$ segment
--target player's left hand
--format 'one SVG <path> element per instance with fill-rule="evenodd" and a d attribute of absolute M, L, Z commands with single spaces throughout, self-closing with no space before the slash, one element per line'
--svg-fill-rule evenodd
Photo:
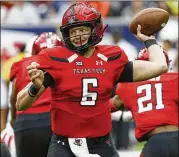
<path fill-rule="evenodd" d="M 137 30 L 137 35 L 135 35 L 137 39 L 143 42 L 145 42 L 147 40 L 151 39 L 155 39 L 155 36 L 154 35 L 148 36 L 144 34 L 141 33 L 141 25 L 138 25 Z"/>

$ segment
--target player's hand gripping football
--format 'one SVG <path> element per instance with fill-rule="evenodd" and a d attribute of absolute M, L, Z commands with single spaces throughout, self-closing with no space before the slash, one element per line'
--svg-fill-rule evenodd
<path fill-rule="evenodd" d="M 41 87 L 44 80 L 44 74 L 42 70 L 37 69 L 37 67 L 40 65 L 38 63 L 34 62 L 32 62 L 31 65 L 27 66 L 27 68 L 30 79 L 35 86 L 35 87 L 40 88 Z"/>
<path fill-rule="evenodd" d="M 148 36 L 144 34 L 141 33 L 141 28 L 142 30 L 141 25 L 138 25 L 137 30 L 137 34 L 136 36 L 135 34 L 136 38 L 139 38 L 137 39 L 143 42 L 145 42 L 147 40 L 151 39 L 155 39 L 155 36 L 154 35 Z"/>

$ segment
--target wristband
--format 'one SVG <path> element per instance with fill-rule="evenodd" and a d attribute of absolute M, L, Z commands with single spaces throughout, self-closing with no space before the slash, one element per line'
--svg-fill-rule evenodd
<path fill-rule="evenodd" d="M 151 39 L 147 40 L 144 42 L 145 46 L 147 49 L 152 45 L 156 44 L 157 46 L 157 43 L 155 39 Z"/>
<path fill-rule="evenodd" d="M 32 84 L 28 89 L 28 93 L 30 96 L 31 97 L 35 97 L 36 95 L 39 91 L 41 87 L 40 88 L 36 88 L 34 84 Z"/>

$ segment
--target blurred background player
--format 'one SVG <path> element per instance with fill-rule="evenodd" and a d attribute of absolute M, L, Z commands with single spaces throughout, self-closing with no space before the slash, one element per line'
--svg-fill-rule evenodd
<path fill-rule="evenodd" d="M 28 84 L 29 80 L 28 74 L 26 70 L 26 66 L 32 61 L 27 57 L 20 61 L 13 64 L 11 68 L 10 79 L 10 92 L 11 114 L 11 125 L 13 125 L 14 123 L 15 140 L 16 147 L 17 157 L 31 156 L 36 157 L 43 157 L 47 155 L 48 148 L 50 141 L 52 133 L 51 128 L 50 116 L 51 100 L 51 94 L 48 88 L 45 93 L 27 110 L 22 112 L 16 110 L 15 106 L 17 93 Z M 62 43 L 58 36 L 54 33 L 50 32 L 47 33 L 45 32 L 33 38 L 31 42 L 27 46 L 27 51 L 26 56 L 36 55 L 43 49 L 47 48 L 51 48 L 55 46 L 61 46 Z M 14 122 L 15 121 L 15 125 Z"/>
<path fill-rule="evenodd" d="M 116 95 L 113 99 L 113 102 L 116 106 L 116 108 L 121 108 L 125 103 L 125 107 L 133 113 L 127 118 L 134 119 L 136 124 L 135 135 L 138 141 L 147 141 L 141 153 L 141 157 L 179 157 L 178 148 L 178 88 L 178 73 L 174 72 L 164 73 L 160 76 L 149 80 L 136 83 L 119 83 L 116 90 Z M 138 60 L 149 60 L 149 53 L 144 48 L 139 54 Z M 166 52 L 164 52 L 168 66 L 169 64 L 169 60 L 168 56 Z"/>

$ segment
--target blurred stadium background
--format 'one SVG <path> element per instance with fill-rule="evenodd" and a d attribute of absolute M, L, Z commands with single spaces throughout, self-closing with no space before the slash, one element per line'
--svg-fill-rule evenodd
<path fill-rule="evenodd" d="M 13 1 L 1 1 L 1 104 L 7 104 L 4 106 L 8 106 L 8 101 L 7 97 L 8 93 L 9 73 L 12 63 L 23 58 L 25 53 L 25 46 L 29 40 L 37 34 L 44 32 L 56 32 L 60 35 L 59 27 L 60 27 L 62 15 L 67 7 L 73 2 L 67 1 L 54 1 L 50 0 L 48 1 L 35 1 L 27 2 L 21 1 L 17 2 Z M 134 15 L 142 9 L 150 7 L 158 7 L 167 10 L 171 16 L 165 28 L 156 35 L 159 42 L 168 53 L 171 61 L 170 68 L 171 71 L 178 71 L 178 1 L 139 1 L 134 0 L 132 1 L 106 1 L 90 2 L 86 1 L 102 13 L 104 23 L 109 25 L 102 41 L 100 44 L 116 44 L 123 48 L 127 54 L 130 60 L 134 60 L 136 57 L 140 49 L 143 48 L 143 44 L 136 39 L 133 34 L 129 33 L 128 25 Z M 134 136 L 135 122 L 117 122 L 113 117 L 113 130 L 112 134 L 114 139 L 115 144 L 120 153 L 121 157 L 137 157 L 139 155 L 144 143 L 138 143 Z M 1 118 L 1 130 L 3 129 L 4 119 Z"/>

